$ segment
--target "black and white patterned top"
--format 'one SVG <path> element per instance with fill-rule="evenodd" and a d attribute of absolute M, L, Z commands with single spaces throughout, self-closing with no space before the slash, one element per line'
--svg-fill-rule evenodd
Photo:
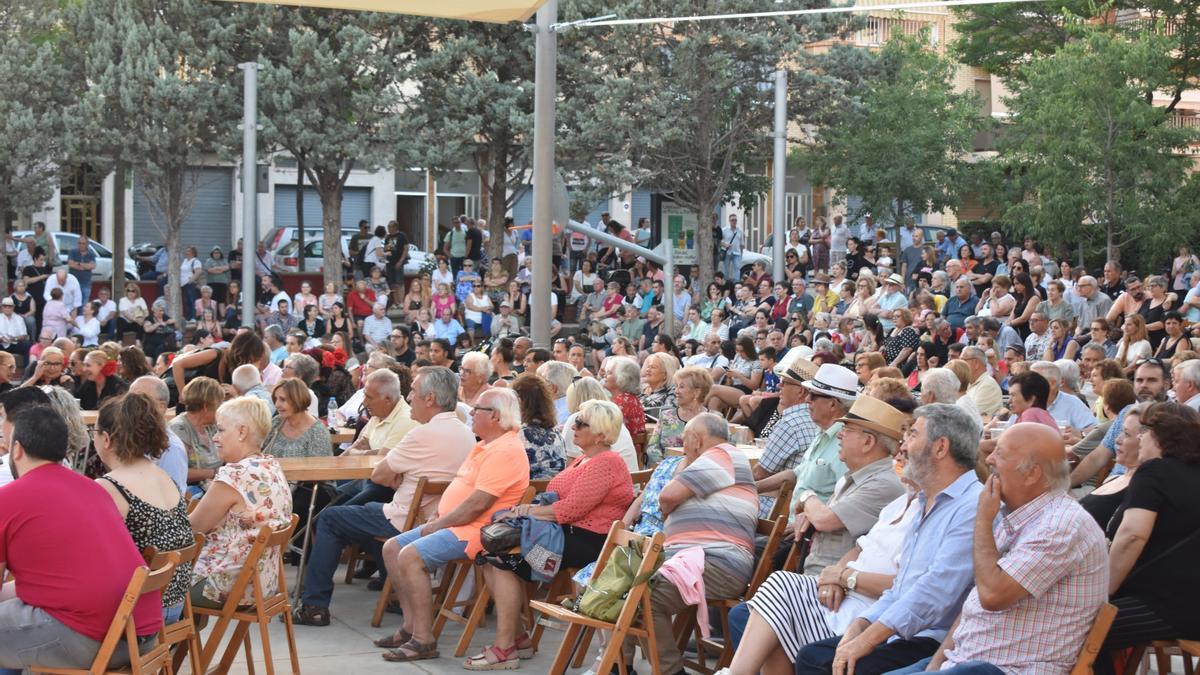
<path fill-rule="evenodd" d="M 159 551 L 173 551 L 189 547 L 194 541 L 194 534 L 187 515 L 186 503 L 182 495 L 177 505 L 169 509 L 161 509 L 146 502 L 130 492 L 119 482 L 109 476 L 101 476 L 116 488 L 128 503 L 128 511 L 125 517 L 125 523 L 139 552 L 149 546 L 153 546 Z M 181 604 L 191 585 L 192 563 L 188 562 L 178 567 L 171 581 L 162 592 L 162 607 L 169 608 Z"/>

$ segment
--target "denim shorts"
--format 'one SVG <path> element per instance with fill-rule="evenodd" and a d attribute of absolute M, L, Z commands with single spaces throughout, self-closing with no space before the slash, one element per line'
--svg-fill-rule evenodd
<path fill-rule="evenodd" d="M 440 568 L 454 561 L 467 559 L 466 549 L 467 542 L 460 540 L 448 529 L 443 529 L 423 537 L 420 532 L 421 527 L 418 527 L 400 534 L 393 538 L 402 549 L 410 544 L 414 546 L 424 563 L 427 570 L 432 571 Z"/>

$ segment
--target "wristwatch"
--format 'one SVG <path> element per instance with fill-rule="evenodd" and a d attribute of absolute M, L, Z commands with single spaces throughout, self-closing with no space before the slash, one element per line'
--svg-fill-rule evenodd
<path fill-rule="evenodd" d="M 859 571 L 855 570 L 848 576 L 846 581 L 845 588 L 848 592 L 850 591 L 854 591 L 856 587 Z"/>
<path fill-rule="evenodd" d="M 797 503 L 800 508 L 799 510 L 802 511 L 804 507 L 805 502 L 812 497 L 816 496 L 816 492 L 812 490 L 806 490 L 801 493 L 798 499 Z"/>

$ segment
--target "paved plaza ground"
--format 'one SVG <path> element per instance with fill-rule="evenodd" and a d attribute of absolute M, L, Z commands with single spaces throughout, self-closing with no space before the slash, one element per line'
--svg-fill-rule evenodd
<path fill-rule="evenodd" d="M 385 662 L 379 655 L 385 650 L 375 648 L 371 641 L 393 631 L 400 625 L 401 616 L 386 612 L 381 628 L 372 628 L 369 622 L 379 593 L 367 590 L 367 581 L 357 580 L 349 586 L 342 583 L 344 568 L 334 577 L 337 581 L 333 599 L 331 624 L 326 627 L 295 626 L 295 633 L 302 674 L 307 675 L 358 675 L 412 673 L 468 673 L 460 666 L 464 658 L 453 657 L 455 646 L 462 633 L 462 625 L 448 622 L 439 642 L 442 656 L 438 659 L 402 664 Z M 543 674 L 548 672 L 561 641 L 563 632 L 548 628 L 535 659 L 522 661 L 521 672 Z M 272 656 L 276 673 L 283 674 L 291 671 L 284 624 L 276 620 L 270 627 Z M 488 615 L 486 624 L 477 632 L 467 656 L 479 653 L 494 637 L 494 618 Z M 254 673 L 264 673 L 258 629 L 253 628 L 251 642 L 255 660 Z M 230 672 L 241 675 L 248 672 L 243 651 Z M 649 665 L 641 660 L 634 667 L 641 673 L 650 673 Z M 295 580 L 295 567 L 289 567 L 289 589 Z M 569 672 L 584 673 L 586 668 Z"/>

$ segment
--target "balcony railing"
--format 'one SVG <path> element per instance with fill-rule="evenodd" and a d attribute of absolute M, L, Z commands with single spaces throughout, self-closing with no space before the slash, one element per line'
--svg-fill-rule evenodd
<path fill-rule="evenodd" d="M 939 25 L 934 22 L 908 19 L 900 19 L 887 17 L 867 16 L 866 21 L 866 27 L 856 32 L 855 41 L 856 46 L 877 47 L 881 46 L 891 38 L 894 32 L 898 29 L 906 36 L 918 36 L 924 28 L 929 30 L 928 38 L 930 47 L 937 48 L 939 44 Z"/>

